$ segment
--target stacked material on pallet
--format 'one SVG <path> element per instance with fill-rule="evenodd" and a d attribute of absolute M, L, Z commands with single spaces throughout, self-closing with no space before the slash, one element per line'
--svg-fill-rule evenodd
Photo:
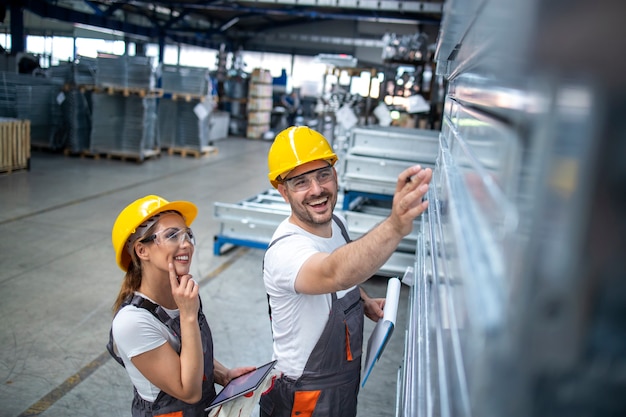
<path fill-rule="evenodd" d="M 61 108 L 56 99 L 60 91 L 58 85 L 15 85 L 16 101 L 16 117 L 19 119 L 28 119 L 31 123 L 31 145 L 36 145 L 51 149 L 58 149 L 57 137 L 60 132 L 63 123 L 62 118 Z"/>
<path fill-rule="evenodd" d="M 64 100 L 62 104 L 63 120 L 64 120 L 62 133 L 62 137 L 57 138 L 64 150 L 74 153 L 81 153 L 89 150 L 90 146 L 91 124 L 91 91 L 84 92 L 74 89 L 64 93 Z"/>
<path fill-rule="evenodd" d="M 62 91 L 57 94 L 55 99 L 61 108 L 62 124 L 56 131 L 52 140 L 52 148 L 59 149 L 72 153 L 81 153 L 89 150 L 89 141 L 91 126 L 91 112 L 90 107 L 91 93 L 95 84 L 96 60 L 89 58 L 83 58 L 71 63 L 61 63 L 46 70 L 46 77 L 63 86 Z"/>
<path fill-rule="evenodd" d="M 46 70 L 46 75 L 47 77 L 67 86 L 91 86 L 95 85 L 96 60 L 91 58 L 81 58 L 80 60 L 70 63 L 58 63 L 60 65 L 52 66 Z"/>
<path fill-rule="evenodd" d="M 56 132 L 61 123 L 59 107 L 55 100 L 63 84 L 50 78 L 6 72 L 0 72 L 0 117 L 27 119 L 31 120 L 32 134 L 31 143 L 49 147 L 53 145 L 53 139 Z"/>
<path fill-rule="evenodd" d="M 204 97 L 210 93 L 208 69 L 204 68 L 198 68 L 179 66 L 164 65 L 161 69 L 160 75 L 161 79 L 161 87 L 165 93 L 178 94 L 188 94 L 194 96 Z"/>
<path fill-rule="evenodd" d="M 93 93 L 92 97 L 93 109 L 93 116 L 90 143 L 90 152 L 97 154 L 103 153 L 108 155 L 125 157 L 139 161 L 159 153 L 159 146 L 156 131 L 156 98 L 144 98 L 134 95 L 126 97 L 118 94 Z"/>
<path fill-rule="evenodd" d="M 165 148 L 191 148 L 201 150 L 203 147 L 208 146 L 208 139 L 201 134 L 204 130 L 200 128 L 204 121 L 198 118 L 194 111 L 194 107 L 199 103 L 164 99 L 159 103 L 158 116 L 161 145 Z"/>
<path fill-rule="evenodd" d="M 214 103 L 211 95 L 209 74 L 207 69 L 179 66 L 165 66 L 161 68 L 161 86 L 164 94 L 159 104 L 159 131 L 161 146 L 172 152 L 185 151 L 192 151 L 197 154 L 207 152 L 214 141 L 227 137 L 229 117 L 227 113 L 214 111 Z"/>
<path fill-rule="evenodd" d="M 95 76 L 97 69 L 97 60 L 93 58 L 83 57 L 79 57 L 79 58 L 73 67 L 73 84 L 81 86 L 85 85 L 89 86 L 95 84 Z"/>
<path fill-rule="evenodd" d="M 202 152 L 216 141 L 226 138 L 228 134 L 229 113 L 219 111 L 210 111 L 205 107 L 212 102 L 170 100 L 165 98 L 160 100 L 158 112 L 159 116 L 158 122 L 159 126 L 160 143 L 163 148 L 175 149 L 190 149 Z"/>
<path fill-rule="evenodd" d="M 97 57 L 96 84 L 99 87 L 117 88 L 140 89 L 149 91 L 154 89 L 156 84 L 156 77 L 151 58 L 147 57 L 129 56 L 113 56 L 101 55 Z"/>

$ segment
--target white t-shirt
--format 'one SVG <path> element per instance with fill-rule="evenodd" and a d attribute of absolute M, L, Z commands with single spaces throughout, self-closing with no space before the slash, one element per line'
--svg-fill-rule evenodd
<path fill-rule="evenodd" d="M 129 305 L 122 308 L 113 319 L 112 326 L 113 337 L 118 355 L 122 358 L 127 372 L 142 399 L 153 402 L 161 390 L 151 383 L 132 363 L 131 358 L 161 346 L 168 341 L 176 351 L 181 346 L 175 335 L 159 320 L 150 312 L 143 308 Z M 163 308 L 170 317 L 174 318 L 179 315 L 179 310 L 171 310 Z M 135 292 L 148 299 L 145 295 Z"/>
<path fill-rule="evenodd" d="M 302 373 L 307 361 L 327 322 L 332 302 L 331 294 L 316 295 L 300 294 L 295 291 L 295 279 L 303 263 L 313 254 L 319 252 L 329 253 L 346 243 L 339 227 L 333 220 L 332 238 L 323 238 L 307 232 L 287 220 L 280 224 L 273 235 L 272 240 L 284 235 L 291 235 L 279 240 L 266 252 L 264 260 L 264 281 L 266 290 L 270 297 L 270 305 L 272 316 L 272 322 L 274 357 L 278 361 L 275 368 L 292 378 L 298 378 Z M 351 289 L 337 292 L 337 297 L 342 298 Z"/>

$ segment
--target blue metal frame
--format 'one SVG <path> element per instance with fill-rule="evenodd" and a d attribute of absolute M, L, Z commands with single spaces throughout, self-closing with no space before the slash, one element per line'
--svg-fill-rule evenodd
<path fill-rule="evenodd" d="M 360 197 L 366 198 L 374 200 L 385 201 L 393 201 L 393 195 L 390 195 L 371 193 L 356 191 L 345 191 L 344 193 L 342 209 L 345 211 L 349 211 L 350 209 L 351 203 L 355 200 Z"/>
<path fill-rule="evenodd" d="M 224 244 L 231 244 L 235 246 L 243 246 L 266 250 L 270 242 L 261 242 L 257 241 L 234 238 L 229 237 L 220 235 L 216 235 L 214 238 L 214 256 L 221 256 L 221 249 Z"/>

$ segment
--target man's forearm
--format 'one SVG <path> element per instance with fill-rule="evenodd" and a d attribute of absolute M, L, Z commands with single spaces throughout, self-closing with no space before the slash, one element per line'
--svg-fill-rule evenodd
<path fill-rule="evenodd" d="M 386 219 L 369 232 L 360 238 L 339 248 L 329 255 L 327 259 L 328 267 L 331 268 L 338 280 L 338 285 L 343 289 L 352 287 L 365 281 L 377 272 L 395 251 L 403 236 L 394 229 Z"/>

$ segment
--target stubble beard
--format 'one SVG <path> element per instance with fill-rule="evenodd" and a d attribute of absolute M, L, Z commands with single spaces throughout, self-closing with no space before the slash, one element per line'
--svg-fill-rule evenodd
<path fill-rule="evenodd" d="M 318 214 L 311 211 L 306 203 L 302 202 L 297 202 L 297 204 L 292 204 L 292 214 L 302 223 L 315 227 L 327 224 L 331 222 L 333 213 L 337 200 L 337 196 L 330 193 L 325 193 L 315 198 L 328 196 L 328 200 L 329 210 L 322 214 Z"/>

